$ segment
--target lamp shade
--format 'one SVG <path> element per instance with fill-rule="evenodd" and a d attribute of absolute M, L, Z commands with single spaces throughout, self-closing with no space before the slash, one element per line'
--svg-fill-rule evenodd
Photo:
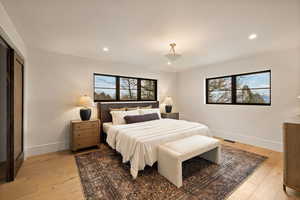
<path fill-rule="evenodd" d="M 86 95 L 82 96 L 81 96 L 79 100 L 79 104 L 77 105 L 85 107 L 90 107 L 94 106 L 93 102 L 91 98 L 92 97 L 90 97 Z"/>
<path fill-rule="evenodd" d="M 171 97 L 166 97 L 165 102 L 164 100 L 164 104 L 169 105 L 173 105 L 173 101 Z"/>
<path fill-rule="evenodd" d="M 300 99 L 300 95 L 296 98 Z"/>

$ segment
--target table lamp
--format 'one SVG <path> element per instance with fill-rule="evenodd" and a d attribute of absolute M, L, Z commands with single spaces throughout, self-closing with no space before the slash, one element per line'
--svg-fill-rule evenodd
<path fill-rule="evenodd" d="M 79 100 L 79 106 L 84 107 L 80 109 L 80 116 L 82 121 L 85 121 L 90 119 L 91 117 L 91 110 L 92 109 L 88 108 L 93 106 L 93 102 L 91 98 L 92 97 L 90 97 L 86 95 L 82 96 L 81 96 Z"/>
<path fill-rule="evenodd" d="M 171 97 L 167 97 L 164 102 L 165 106 L 165 109 L 166 113 L 171 113 L 172 109 L 173 101 Z"/>

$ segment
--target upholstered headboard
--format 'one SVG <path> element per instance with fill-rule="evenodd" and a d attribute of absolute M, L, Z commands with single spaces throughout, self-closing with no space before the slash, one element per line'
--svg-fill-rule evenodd
<path fill-rule="evenodd" d="M 128 108 L 132 107 L 136 107 L 140 106 L 141 107 L 152 106 L 152 108 L 159 108 L 159 102 L 157 101 L 150 101 L 148 102 L 100 102 L 97 104 L 98 112 L 98 118 L 100 119 L 101 123 L 101 129 L 102 131 L 101 140 L 105 139 L 106 136 L 103 133 L 103 128 L 102 124 L 106 122 L 112 122 L 112 118 L 110 113 L 110 109 L 113 108 L 124 108 L 124 107 Z"/>

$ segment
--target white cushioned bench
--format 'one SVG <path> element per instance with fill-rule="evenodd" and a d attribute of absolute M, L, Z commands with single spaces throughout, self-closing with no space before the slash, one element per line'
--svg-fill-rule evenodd
<path fill-rule="evenodd" d="M 220 162 L 221 150 L 221 146 L 219 140 L 210 137 L 198 135 L 194 135 L 189 137 L 178 140 L 164 144 L 159 146 L 158 151 L 158 169 L 159 173 L 169 180 L 171 182 L 178 187 L 182 187 L 182 162 L 186 160 L 190 159 L 196 156 L 199 156 L 214 163 L 219 164 Z"/>

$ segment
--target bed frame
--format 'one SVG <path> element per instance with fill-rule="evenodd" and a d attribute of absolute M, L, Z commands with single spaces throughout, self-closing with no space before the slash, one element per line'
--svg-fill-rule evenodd
<path fill-rule="evenodd" d="M 152 108 L 159 108 L 159 101 L 151 101 L 147 102 L 100 102 L 97 104 L 98 112 L 98 118 L 100 119 L 101 131 L 100 136 L 102 144 L 103 143 L 105 143 L 106 139 L 106 133 L 104 133 L 102 124 L 108 122 L 112 122 L 112 118 L 110 113 L 110 109 L 113 108 L 121 108 L 125 107 L 129 108 L 131 107 L 135 107 L 142 106 L 140 107 L 152 106 Z"/>

